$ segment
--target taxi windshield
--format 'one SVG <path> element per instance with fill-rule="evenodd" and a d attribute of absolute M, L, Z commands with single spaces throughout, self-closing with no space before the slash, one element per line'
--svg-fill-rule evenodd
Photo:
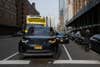
<path fill-rule="evenodd" d="M 42 36 L 49 36 L 50 34 L 50 28 L 48 27 L 38 26 L 28 25 L 27 27 L 28 33 L 27 31 L 27 35 L 34 35 L 39 36 L 37 35 Z"/>

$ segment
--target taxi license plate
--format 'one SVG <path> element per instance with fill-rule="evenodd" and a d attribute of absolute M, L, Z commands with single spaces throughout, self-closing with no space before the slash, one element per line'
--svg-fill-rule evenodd
<path fill-rule="evenodd" d="M 35 44 L 34 49 L 42 49 L 42 46 L 40 45 L 36 45 Z"/>

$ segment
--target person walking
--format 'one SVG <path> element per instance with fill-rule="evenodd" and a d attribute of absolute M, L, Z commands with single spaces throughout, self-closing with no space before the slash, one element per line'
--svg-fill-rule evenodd
<path fill-rule="evenodd" d="M 89 51 L 91 47 L 89 39 L 90 39 L 90 36 L 91 34 L 89 29 L 86 29 L 84 39 L 85 37 L 85 51 Z"/>

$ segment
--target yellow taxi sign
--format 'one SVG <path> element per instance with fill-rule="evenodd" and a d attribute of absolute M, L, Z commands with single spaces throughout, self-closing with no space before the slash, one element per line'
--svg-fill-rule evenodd
<path fill-rule="evenodd" d="M 41 22 L 45 23 L 45 19 L 43 18 L 28 18 L 27 20 L 30 22 Z"/>
<path fill-rule="evenodd" d="M 37 17 L 31 16 L 27 16 L 26 21 L 27 24 L 31 24 L 36 25 L 34 24 L 39 25 L 41 25 L 45 27 L 47 24 L 47 22 L 46 17 Z"/>

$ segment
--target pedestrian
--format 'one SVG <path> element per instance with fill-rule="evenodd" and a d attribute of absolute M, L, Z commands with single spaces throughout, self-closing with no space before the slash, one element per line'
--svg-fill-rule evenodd
<path fill-rule="evenodd" d="M 85 37 L 84 35 L 85 41 L 85 50 L 88 51 L 89 51 L 91 47 L 89 39 L 90 39 L 90 36 L 91 34 L 89 29 L 86 29 L 85 32 Z"/>

